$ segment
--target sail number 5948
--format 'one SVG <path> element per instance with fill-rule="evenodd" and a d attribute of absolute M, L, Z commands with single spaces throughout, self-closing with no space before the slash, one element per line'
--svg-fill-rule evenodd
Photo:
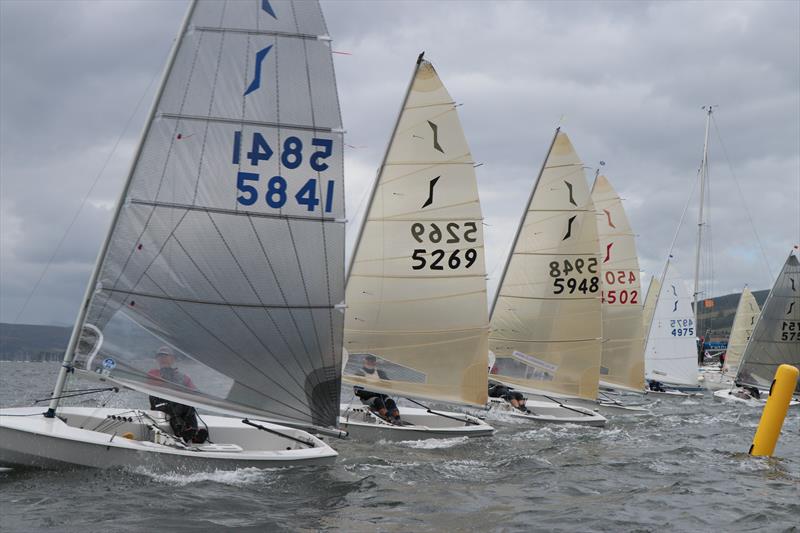
<path fill-rule="evenodd" d="M 564 293 L 573 294 L 577 292 L 585 294 L 595 293 L 599 291 L 599 277 L 596 275 L 589 277 L 590 274 L 597 274 L 597 268 L 598 262 L 597 258 L 591 257 L 587 259 L 577 257 L 571 260 L 567 258 L 560 261 L 553 261 L 549 263 L 549 276 L 553 279 L 552 292 L 556 296 Z"/>

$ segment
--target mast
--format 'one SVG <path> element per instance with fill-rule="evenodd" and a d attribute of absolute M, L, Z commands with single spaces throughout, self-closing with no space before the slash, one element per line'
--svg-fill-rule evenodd
<path fill-rule="evenodd" d="M 370 210 L 376 194 L 379 181 L 386 164 L 391 146 L 397 132 L 398 126 L 410 94 L 420 66 L 424 58 L 425 51 L 421 51 L 417 59 L 400 108 L 382 160 L 376 174 L 362 220 L 348 267 L 345 273 L 345 290 L 349 282 L 349 278 L 361 243 L 361 239 L 368 219 Z"/>
<path fill-rule="evenodd" d="M 197 0 L 193 0 L 185 16 L 172 48 L 158 89 L 149 112 L 125 182 L 116 205 L 108 231 L 102 244 L 88 282 L 87 286 L 64 356 L 48 409 L 44 416 L 48 418 L 54 418 L 57 406 L 66 381 L 67 375 L 71 370 L 75 352 L 86 315 L 98 281 L 101 265 L 110 245 L 111 236 L 118 220 L 135 171 L 138 160 L 144 147 L 144 142 L 155 116 L 158 103 L 166 85 L 166 81 L 175 61 L 181 42 L 181 38 L 188 29 L 189 22 L 196 6 Z"/>
<path fill-rule="evenodd" d="M 536 181 L 531 191 L 519 223 L 506 260 L 503 271 L 498 284 L 490 310 L 490 321 L 494 312 L 499 296 L 502 285 L 507 273 L 516 246 L 520 236 L 525 219 L 531 204 L 539 182 L 544 171 L 548 159 L 551 153 L 556 140 L 560 131 L 560 126 L 558 126 L 555 131 L 552 138 L 551 143 L 541 165 Z"/>
<path fill-rule="evenodd" d="M 693 309 L 695 317 L 695 325 L 699 335 L 699 296 L 700 292 L 699 287 L 700 262 L 703 228 L 705 224 L 704 217 L 705 190 L 708 173 L 708 149 L 709 131 L 711 116 L 714 107 L 710 105 L 702 107 L 707 113 L 705 129 L 703 155 L 700 171 L 700 191 L 696 247 L 694 278 L 693 303 Z M 702 354 L 702 346 L 699 353 Z M 698 354 L 698 358 L 702 357 Z"/>

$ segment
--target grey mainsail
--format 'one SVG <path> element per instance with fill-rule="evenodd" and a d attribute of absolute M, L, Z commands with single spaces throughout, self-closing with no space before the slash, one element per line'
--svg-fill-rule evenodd
<path fill-rule="evenodd" d="M 98 262 L 96 286 L 87 307 L 74 360 L 74 368 L 97 374 L 142 392 L 224 412 L 322 426 L 335 426 L 339 401 L 343 315 L 336 307 L 344 299 L 344 215 L 342 129 L 329 37 L 318 2 L 251 0 L 218 2 L 200 1 L 192 4 L 146 128 L 103 254 Z M 160 374 L 154 356 L 158 350 L 172 352 L 181 380 Z"/>
<path fill-rule="evenodd" d="M 800 367 L 800 262 L 793 252 L 787 259 L 768 296 L 743 355 L 736 379 L 738 383 L 754 386 L 763 389 L 769 389 L 778 366 L 783 363 Z M 800 394 L 800 382 L 794 390 Z"/>

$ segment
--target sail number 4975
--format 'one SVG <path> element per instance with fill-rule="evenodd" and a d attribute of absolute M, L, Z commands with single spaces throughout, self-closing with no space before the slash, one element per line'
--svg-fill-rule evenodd
<path fill-rule="evenodd" d="M 290 190 L 286 179 L 278 174 L 266 180 L 266 188 L 255 186 L 262 179 L 259 173 L 238 171 L 235 185 L 240 193 L 237 197 L 238 203 L 245 206 L 253 206 L 262 196 L 264 201 L 269 207 L 277 209 L 284 207 L 289 197 L 293 196 L 297 205 L 305 206 L 308 211 L 315 211 L 321 201 L 318 195 L 316 178 L 310 178 L 297 190 Z M 324 161 L 333 154 L 333 143 L 332 139 L 312 138 L 311 143 L 313 150 L 306 151 L 307 162 L 313 172 L 323 172 L 330 166 Z M 294 171 L 304 163 L 304 149 L 302 139 L 290 135 L 283 142 L 280 158 L 281 166 Z M 246 156 L 251 166 L 257 166 L 262 161 L 268 161 L 273 157 L 274 151 L 265 137 L 260 132 L 253 132 L 251 146 Z M 325 186 L 324 203 L 323 208 L 325 212 L 332 212 L 333 206 L 335 180 L 328 180 Z M 241 163 L 242 131 L 235 131 L 233 140 L 232 163 L 237 166 Z"/>

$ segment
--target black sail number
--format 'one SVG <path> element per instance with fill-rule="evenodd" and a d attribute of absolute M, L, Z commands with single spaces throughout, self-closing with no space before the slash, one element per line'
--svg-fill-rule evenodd
<path fill-rule="evenodd" d="M 455 270 L 463 266 L 470 269 L 478 259 L 477 249 L 471 248 L 463 251 L 456 249 L 450 252 L 440 249 L 426 250 L 428 249 L 415 249 L 411 256 L 413 270 L 419 270 L 428 269 L 434 271 L 442 271 L 446 269 Z"/>
<path fill-rule="evenodd" d="M 446 244 L 456 244 L 462 242 L 473 243 L 477 242 L 476 234 L 478 229 L 477 222 L 466 222 L 462 223 L 452 222 L 433 223 L 425 224 L 420 222 L 416 222 L 411 225 L 410 230 L 411 235 L 414 240 L 419 243 L 429 242 L 435 244 L 441 243 L 444 237 Z"/>
<path fill-rule="evenodd" d="M 583 258 L 573 257 L 549 262 L 548 267 L 548 273 L 552 281 L 552 291 L 553 295 L 570 294 L 593 294 L 599 291 L 600 280 L 597 274 L 598 259 L 594 257 Z"/>

